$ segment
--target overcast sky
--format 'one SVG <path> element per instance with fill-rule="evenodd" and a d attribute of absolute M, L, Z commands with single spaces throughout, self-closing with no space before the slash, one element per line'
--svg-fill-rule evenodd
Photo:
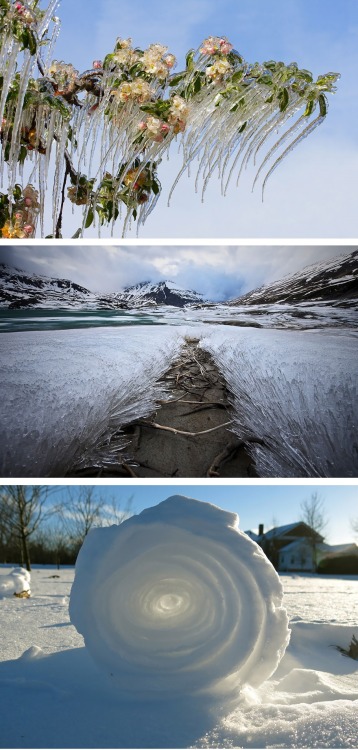
<path fill-rule="evenodd" d="M 260 188 L 251 193 L 253 170 L 248 170 L 237 190 L 233 181 L 226 198 L 221 197 L 219 182 L 215 177 L 210 184 L 203 205 L 194 188 L 195 166 L 192 176 L 181 180 L 174 194 L 170 209 L 166 206 L 169 189 L 179 168 L 180 161 L 175 147 L 169 160 L 159 167 L 163 193 L 156 208 L 140 232 L 140 237 L 216 237 L 220 238 L 269 237 L 357 237 L 356 178 L 358 170 L 358 140 L 357 136 L 358 100 L 356 89 L 358 46 L 358 0 L 345 0 L 341 3 L 331 0 L 270 0 L 219 0 L 182 0 L 173 4 L 163 0 L 120 0 L 76 0 L 75 4 L 62 1 L 59 11 L 63 27 L 53 56 L 73 63 L 81 71 L 91 66 L 93 59 L 103 58 L 113 47 L 117 36 L 131 36 L 136 45 L 144 47 L 153 42 L 166 43 L 178 59 L 178 70 L 183 66 L 185 52 L 192 47 L 197 47 L 207 35 L 226 35 L 248 62 L 270 60 L 296 61 L 299 66 L 311 70 L 314 76 L 330 71 L 342 73 L 337 92 L 330 100 L 329 114 L 325 122 L 290 155 L 271 177 L 263 204 Z M 64 237 L 70 237 L 80 224 L 79 218 L 67 210 L 64 226 Z M 97 236 L 89 230 L 86 236 Z M 50 234 L 49 220 L 45 229 Z"/>
<path fill-rule="evenodd" d="M 351 485 L 336 486 L 330 485 L 278 485 L 274 484 L 249 486 L 240 484 L 236 485 L 198 484 L 182 484 L 160 485 L 150 484 L 140 486 L 121 480 L 121 486 L 98 486 L 94 492 L 109 500 L 115 498 L 123 510 L 126 506 L 129 498 L 133 498 L 132 505 L 133 512 L 138 513 L 145 508 L 154 505 L 175 494 L 180 494 L 215 504 L 224 509 L 235 512 L 240 516 L 240 529 L 257 531 L 259 523 L 263 523 L 266 531 L 274 525 L 283 525 L 295 522 L 302 518 L 302 502 L 311 498 L 315 492 L 323 502 L 324 514 L 327 525 L 325 530 L 326 540 L 329 544 L 351 543 L 358 540 L 352 529 L 351 520 L 358 518 L 358 487 Z"/>
<path fill-rule="evenodd" d="M 229 299 L 301 269 L 310 264 L 327 260 L 349 252 L 356 247 L 318 246 L 209 246 L 137 246 L 57 245 L 0 247 L 0 262 L 8 263 L 21 269 L 44 275 L 69 279 L 94 292 L 113 292 L 142 281 L 171 280 L 186 289 L 193 289 L 213 301 Z"/>

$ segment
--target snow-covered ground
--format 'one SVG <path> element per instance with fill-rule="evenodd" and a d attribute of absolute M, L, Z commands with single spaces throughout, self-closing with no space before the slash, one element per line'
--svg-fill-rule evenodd
<path fill-rule="evenodd" d="M 5 333 L 0 336 L 2 397 L 0 405 L 0 470 L 3 476 L 61 476 L 86 454 L 88 461 L 98 447 L 102 453 L 107 437 L 126 423 L 150 413 L 160 392 L 155 382 L 171 363 L 182 345 L 186 334 L 199 338 L 203 347 L 212 353 L 234 396 L 235 430 L 242 439 L 258 439 L 265 444 L 251 443 L 261 476 L 358 476 L 358 449 L 356 439 L 358 397 L 356 358 L 357 332 L 341 328 L 310 331 L 256 329 L 209 324 L 191 327 L 176 325 L 121 328 Z"/>
<path fill-rule="evenodd" d="M 122 748 L 186 747 L 259 748 L 357 748 L 358 662 L 341 654 L 334 646 L 348 647 L 354 633 L 358 638 L 358 577 L 332 577 L 308 575 L 281 575 L 284 597 L 292 631 L 291 642 L 275 674 L 259 688 L 245 691 L 233 701 L 217 703 L 203 697 L 145 701 L 117 695 L 110 676 L 105 675 L 92 661 L 69 618 L 68 602 L 75 569 L 42 567 L 33 570 L 31 583 L 32 597 L 28 599 L 5 598 L 0 600 L 0 673 L 1 719 L 0 746 L 4 748 Z M 8 575 L 10 568 L 0 567 L 0 576 Z"/>

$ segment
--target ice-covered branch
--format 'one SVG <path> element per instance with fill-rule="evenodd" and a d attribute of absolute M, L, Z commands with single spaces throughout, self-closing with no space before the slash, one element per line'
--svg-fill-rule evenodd
<path fill-rule="evenodd" d="M 208 37 L 197 51 L 188 52 L 185 70 L 172 74 L 176 60 L 164 45 L 152 43 L 145 51 L 134 47 L 130 39 L 117 39 L 114 50 L 81 74 L 72 64 L 50 59 L 59 30 L 59 20 L 52 16 L 58 0 L 52 0 L 46 11 L 39 10 L 37 0 L 27 3 L 2 1 L 0 8 L 0 64 L 1 68 L 0 131 L 2 150 L 0 170 L 7 192 L 0 196 L 0 230 L 6 238 L 34 236 L 36 222 L 21 215 L 21 201 L 14 193 L 16 183 L 23 183 L 27 163 L 33 163 L 29 173 L 39 196 L 40 216 L 43 217 L 50 163 L 53 169 L 53 234 L 60 233 L 56 224 L 62 206 L 64 163 L 72 180 L 66 196 L 73 203 L 83 207 L 82 232 L 93 223 L 112 225 L 122 216 L 124 233 L 133 219 L 143 224 L 155 206 L 161 189 L 156 170 L 173 141 L 180 136 L 183 165 L 171 189 L 193 161 L 197 161 L 197 186 L 201 180 L 203 196 L 212 175 L 218 171 L 224 193 L 233 175 L 238 178 L 251 158 L 254 162 L 265 145 L 269 151 L 258 167 L 257 176 L 267 167 L 264 183 L 286 155 L 325 118 L 327 110 L 327 94 L 334 92 L 338 74 L 329 73 L 314 80 L 309 71 L 299 69 L 296 63 L 268 62 L 248 64 L 225 37 Z M 46 60 L 39 57 L 39 46 L 47 48 Z M 279 130 L 285 131 L 272 145 L 272 139 Z"/>

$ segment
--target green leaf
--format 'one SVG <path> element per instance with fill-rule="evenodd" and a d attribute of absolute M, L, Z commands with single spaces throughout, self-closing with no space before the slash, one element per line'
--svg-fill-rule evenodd
<path fill-rule="evenodd" d="M 85 223 L 85 227 L 86 229 L 90 227 L 93 222 L 94 218 L 94 213 L 92 208 L 90 208 L 87 214 L 86 222 Z M 79 231 L 81 230 L 76 230 Z"/>
<path fill-rule="evenodd" d="M 304 80 L 309 83 L 310 83 L 313 81 L 313 77 L 309 70 L 302 69 L 297 72 L 296 77 Z"/>
<path fill-rule="evenodd" d="M 273 81 L 272 82 L 272 77 L 269 75 L 267 74 L 262 76 L 257 79 L 257 82 L 266 85 L 272 85 Z"/>
<path fill-rule="evenodd" d="M 34 34 L 30 29 L 29 31 L 28 47 L 31 54 L 31 55 L 35 55 L 37 50 L 37 44 L 36 39 Z"/>
<path fill-rule="evenodd" d="M 22 43 L 22 49 L 29 49 L 31 55 L 36 55 L 37 46 L 36 39 L 34 33 L 27 27 L 23 28 L 20 36 L 20 40 Z"/>
<path fill-rule="evenodd" d="M 24 162 L 28 153 L 27 149 L 25 145 L 21 145 L 19 153 L 18 161 L 22 164 L 24 164 Z"/>
<path fill-rule="evenodd" d="M 279 92 L 278 96 L 279 102 L 280 111 L 282 112 L 285 111 L 288 105 L 289 101 L 289 96 L 288 92 L 286 88 L 282 88 Z"/>
<path fill-rule="evenodd" d="M 321 117 L 325 117 L 327 113 L 327 102 L 326 97 L 322 94 L 320 94 L 318 98 L 319 105 L 320 109 L 320 113 Z"/>
<path fill-rule="evenodd" d="M 307 103 L 306 108 L 304 114 L 305 117 L 309 117 L 312 113 L 315 105 L 315 103 L 314 99 L 310 99 Z"/>
<path fill-rule="evenodd" d="M 232 83 L 237 83 L 241 81 L 243 77 L 244 73 L 244 71 L 240 70 L 242 71 L 237 71 L 232 75 L 231 79 Z"/>
<path fill-rule="evenodd" d="M 80 229 L 79 227 L 73 235 L 72 234 L 72 239 L 79 239 L 77 238 L 81 237 L 82 231 L 81 227 Z"/>
<path fill-rule="evenodd" d="M 193 88 L 195 94 L 200 92 L 201 88 L 201 78 L 200 74 L 196 76 L 194 81 Z"/>
<path fill-rule="evenodd" d="M 169 82 L 169 86 L 172 87 L 173 87 L 179 84 L 185 77 L 186 73 L 184 72 L 174 76 Z"/>
<path fill-rule="evenodd" d="M 160 190 L 160 186 L 157 182 L 157 181 L 153 179 L 151 186 L 152 191 L 155 195 L 159 194 Z"/>
<path fill-rule="evenodd" d="M 15 201 L 19 201 L 22 197 L 22 190 L 21 185 L 17 184 L 16 183 L 13 192 L 13 196 Z"/>
<path fill-rule="evenodd" d="M 194 57 L 195 53 L 194 50 L 190 50 L 186 56 L 186 67 L 187 71 L 192 71 L 194 68 Z"/>

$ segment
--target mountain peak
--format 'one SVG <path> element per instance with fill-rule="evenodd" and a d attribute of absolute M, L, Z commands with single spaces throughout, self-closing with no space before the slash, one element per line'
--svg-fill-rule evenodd
<path fill-rule="evenodd" d="M 231 301 L 227 304 L 234 306 L 239 305 L 270 304 L 277 303 L 322 302 L 333 303 L 337 305 L 351 305 L 358 300 L 358 249 L 348 254 L 341 255 L 333 259 L 307 266 L 302 270 L 290 275 L 285 276 L 279 280 L 262 286 Z"/>

